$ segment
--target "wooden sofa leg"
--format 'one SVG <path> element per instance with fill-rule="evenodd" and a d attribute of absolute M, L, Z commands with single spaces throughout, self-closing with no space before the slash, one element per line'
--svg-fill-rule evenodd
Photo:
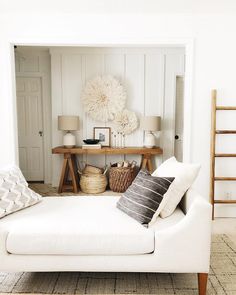
<path fill-rule="evenodd" d="M 206 295 L 207 285 L 208 273 L 198 273 L 198 283 L 199 295 Z"/>

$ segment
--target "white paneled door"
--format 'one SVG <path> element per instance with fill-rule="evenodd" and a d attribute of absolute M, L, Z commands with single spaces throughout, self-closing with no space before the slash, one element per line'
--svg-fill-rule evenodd
<path fill-rule="evenodd" d="M 21 77 L 17 77 L 16 81 L 17 91 L 17 106 L 18 128 L 19 157 L 20 167 L 27 181 L 44 181 L 43 153 L 43 122 L 42 107 L 41 84 L 41 79 L 36 77 L 37 78 Z"/>

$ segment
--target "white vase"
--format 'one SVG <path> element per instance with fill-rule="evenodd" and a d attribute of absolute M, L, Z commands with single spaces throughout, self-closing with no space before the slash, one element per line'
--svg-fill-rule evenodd
<path fill-rule="evenodd" d="M 71 148 L 75 146 L 76 144 L 75 134 L 74 136 L 69 130 L 63 137 L 63 145 L 67 148 Z"/>
<path fill-rule="evenodd" d="M 155 137 L 153 133 L 151 132 L 147 132 L 145 135 L 144 146 L 147 148 L 151 148 L 155 147 Z"/>

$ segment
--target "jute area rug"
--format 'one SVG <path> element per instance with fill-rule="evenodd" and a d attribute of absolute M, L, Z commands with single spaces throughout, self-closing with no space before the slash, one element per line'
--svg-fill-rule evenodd
<path fill-rule="evenodd" d="M 197 282 L 197 278 L 196 274 L 165 274 L 143 273 L 12 273 L 0 273 L 0 294 L 8 293 L 17 294 L 84 294 L 152 294 L 167 295 L 165 294 L 198 295 Z M 236 245 L 225 235 L 213 235 L 212 246 L 211 265 L 208 283 L 208 294 L 220 294 L 236 295 Z"/>

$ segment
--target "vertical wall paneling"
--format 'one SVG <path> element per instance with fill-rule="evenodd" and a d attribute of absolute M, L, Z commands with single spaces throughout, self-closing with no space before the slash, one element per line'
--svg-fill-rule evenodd
<path fill-rule="evenodd" d="M 78 94 L 79 98 L 80 98 L 82 91 L 86 83 L 86 56 L 85 54 L 81 54 L 81 75 L 82 88 L 81 88 L 79 93 Z M 80 128 L 79 132 L 80 131 L 82 138 L 82 140 L 86 138 L 88 138 L 87 135 L 87 125 L 86 127 L 87 121 L 87 114 L 84 112 L 82 102 L 81 103 L 82 115 L 81 117 Z M 77 157 L 77 158 L 79 165 L 79 169 L 83 170 L 82 169 L 82 165 L 81 161 L 86 162 L 87 162 L 87 157 L 88 156 L 84 155 L 81 157 Z"/>
<path fill-rule="evenodd" d="M 52 99 L 52 145 L 53 147 L 57 146 L 62 145 L 62 141 L 63 133 L 62 131 L 58 131 L 58 115 L 63 115 L 62 104 L 62 61 L 61 54 L 52 54 L 51 57 L 51 73 L 52 73 L 51 77 Z M 63 156 L 56 155 L 52 155 L 52 185 L 57 187 L 59 179 L 61 169 L 61 165 L 63 158 Z"/>
<path fill-rule="evenodd" d="M 63 72 L 62 81 L 62 95 L 63 115 L 74 115 L 80 117 L 80 130 L 74 132 L 78 145 L 82 145 L 83 134 L 82 130 L 83 130 L 83 113 L 82 105 L 80 97 L 80 92 L 82 88 L 82 59 L 81 55 L 62 55 L 62 74 Z"/>
<path fill-rule="evenodd" d="M 104 57 L 103 53 L 99 54 L 86 54 L 85 59 L 85 64 L 86 82 L 94 78 L 99 75 L 102 75 L 104 72 Z M 93 138 L 93 127 L 102 127 L 106 126 L 105 123 L 95 121 L 88 116 L 86 116 L 86 138 Z M 102 167 L 105 166 L 105 156 L 103 155 L 99 156 L 93 155 L 88 155 L 87 158 L 87 163 L 92 164 L 96 166 Z"/>
<path fill-rule="evenodd" d="M 57 130 L 57 116 L 60 114 L 78 114 L 81 118 L 81 126 L 80 130 L 77 134 L 77 143 L 81 145 L 82 139 L 93 137 L 93 126 L 101 127 L 105 126 L 113 128 L 113 122 L 102 123 L 94 121 L 85 114 L 80 99 L 82 90 L 87 81 L 98 75 L 106 74 L 110 74 L 116 77 L 123 82 L 127 92 L 127 108 L 135 112 L 139 118 L 143 115 L 161 115 L 162 119 L 162 130 L 158 144 L 164 148 L 164 158 L 174 155 L 175 90 L 176 91 L 175 85 L 176 75 L 183 75 L 184 69 L 184 50 L 179 48 L 81 48 L 53 48 L 50 50 L 52 59 L 52 82 L 53 124 L 53 146 L 61 145 L 62 139 L 62 132 Z M 112 162 L 123 160 L 124 156 L 91 156 L 83 157 L 87 162 L 98 166 L 103 166 Z M 138 128 L 135 132 L 127 136 L 125 142 L 126 146 L 143 146 L 143 131 Z M 53 164 L 53 185 L 58 185 L 61 159 L 56 154 Z M 127 156 L 127 160 L 135 160 L 140 161 L 140 157 L 134 156 Z M 163 157 L 158 157 L 154 160 L 158 166 L 161 162 Z"/>
<path fill-rule="evenodd" d="M 150 54 L 146 55 L 145 70 L 145 115 L 156 115 L 161 116 L 163 122 L 163 111 L 164 95 L 165 77 L 164 72 L 165 74 L 165 56 L 162 52 L 157 54 Z M 157 140 L 157 146 L 163 146 L 162 139 L 162 132 L 155 133 Z M 155 160 L 156 167 L 160 165 L 162 161 L 162 157 L 156 157 Z"/>
<path fill-rule="evenodd" d="M 62 65 L 61 63 L 62 73 L 62 103 L 63 115 L 72 115 L 79 116 L 80 120 L 80 130 L 71 132 L 76 136 L 76 141 L 79 146 L 83 143 L 83 115 L 84 113 L 82 107 L 82 103 L 80 97 L 80 93 L 83 86 L 82 65 L 82 56 L 74 54 L 63 54 L 61 59 Z M 78 161 L 82 160 L 80 157 Z"/>
<path fill-rule="evenodd" d="M 123 83 L 124 83 L 125 67 L 125 55 L 123 54 L 113 54 L 109 53 L 111 54 L 105 54 L 104 59 L 104 73 L 105 75 L 109 75 L 112 73 L 113 76 Z M 106 158 L 106 163 L 108 164 L 117 162 L 125 160 L 123 155 L 111 156 L 107 155 Z M 114 130 L 114 125 L 112 121 L 106 122 L 106 126 L 111 128 L 111 130 Z"/>
<path fill-rule="evenodd" d="M 139 119 L 144 113 L 144 105 L 145 107 L 144 100 L 144 73 L 145 69 L 144 60 L 145 62 L 144 54 L 126 54 L 125 85 L 127 92 L 127 109 L 135 111 Z M 125 138 L 125 142 L 126 146 L 143 146 L 143 132 L 138 128 L 131 134 Z M 134 160 L 140 163 L 140 156 L 129 155 L 125 158 L 130 161 Z"/>

